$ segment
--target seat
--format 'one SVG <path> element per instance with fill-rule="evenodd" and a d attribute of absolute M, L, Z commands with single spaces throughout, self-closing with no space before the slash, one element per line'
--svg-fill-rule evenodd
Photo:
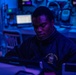
<path fill-rule="evenodd" d="M 6 30 L 3 30 L 3 34 L 6 45 L 7 53 L 10 49 L 11 50 L 16 46 L 20 46 L 20 45 L 22 42 L 22 36 L 20 32 L 18 31 L 16 31 L 12 30 L 14 31 L 8 30 L 10 31 Z"/>
<path fill-rule="evenodd" d="M 61 20 L 65 22 L 69 20 L 70 20 L 71 11 L 68 9 L 63 9 L 61 12 Z"/>

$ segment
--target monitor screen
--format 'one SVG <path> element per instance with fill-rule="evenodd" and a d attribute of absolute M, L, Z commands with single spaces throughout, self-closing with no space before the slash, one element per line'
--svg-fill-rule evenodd
<path fill-rule="evenodd" d="M 24 6 L 32 6 L 32 1 L 30 0 L 18 0 L 18 8 L 22 11 Z"/>
<path fill-rule="evenodd" d="M 31 15 L 16 15 L 17 24 L 26 24 L 31 23 Z"/>
<path fill-rule="evenodd" d="M 32 5 L 32 4 L 31 0 L 22 0 L 22 5 Z"/>
<path fill-rule="evenodd" d="M 76 0 L 72 0 L 72 5 L 75 6 L 76 6 Z"/>
<path fill-rule="evenodd" d="M 16 18 L 17 26 L 23 26 L 21 25 L 26 26 L 27 25 L 28 26 L 32 23 L 31 16 L 31 14 L 28 14 L 24 15 L 16 15 Z"/>

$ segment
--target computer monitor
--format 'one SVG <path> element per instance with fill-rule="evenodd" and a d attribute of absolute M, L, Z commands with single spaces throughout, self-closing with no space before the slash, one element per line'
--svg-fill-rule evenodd
<path fill-rule="evenodd" d="M 31 26 L 32 24 L 31 25 L 32 21 L 31 18 L 31 14 L 28 14 L 24 15 L 16 15 L 16 19 L 17 25 L 18 27 L 22 27 Z"/>
<path fill-rule="evenodd" d="M 18 9 L 22 11 L 24 10 L 22 9 L 26 6 L 32 6 L 32 1 L 30 0 L 17 0 L 18 4 Z"/>
<path fill-rule="evenodd" d="M 30 0 L 22 0 L 22 5 L 27 6 L 28 5 L 32 5 L 32 1 Z"/>
<path fill-rule="evenodd" d="M 25 6 L 31 6 L 32 5 L 32 1 L 30 0 L 18 0 L 18 7 Z"/>
<path fill-rule="evenodd" d="M 76 63 L 63 63 L 62 66 L 62 75 L 76 75 Z"/>
<path fill-rule="evenodd" d="M 76 6 L 76 0 L 70 0 L 72 1 L 72 5 L 75 6 Z"/>

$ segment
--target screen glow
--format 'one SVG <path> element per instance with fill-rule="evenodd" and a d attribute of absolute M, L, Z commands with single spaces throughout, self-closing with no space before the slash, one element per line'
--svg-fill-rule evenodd
<path fill-rule="evenodd" d="M 32 22 L 31 19 L 31 15 L 18 15 L 16 16 L 17 24 L 27 24 Z"/>

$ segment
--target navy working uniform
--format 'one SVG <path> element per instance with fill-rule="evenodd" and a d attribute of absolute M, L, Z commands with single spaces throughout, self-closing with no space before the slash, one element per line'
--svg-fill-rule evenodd
<path fill-rule="evenodd" d="M 53 34 L 48 37 L 48 38 L 44 40 L 40 40 L 35 36 L 31 38 L 30 38 L 24 42 L 23 43 L 18 50 L 13 50 L 12 54 L 11 52 L 9 52 L 5 55 L 8 57 L 9 55 L 10 57 L 13 56 L 18 56 L 20 58 L 27 60 L 32 60 L 41 61 L 42 59 L 43 63 L 44 67 L 43 65 L 45 71 L 56 71 L 54 72 L 61 70 L 61 67 L 62 63 L 67 62 L 76 62 L 76 45 L 72 42 L 74 41 L 72 41 L 61 34 L 56 30 L 55 30 Z"/>

